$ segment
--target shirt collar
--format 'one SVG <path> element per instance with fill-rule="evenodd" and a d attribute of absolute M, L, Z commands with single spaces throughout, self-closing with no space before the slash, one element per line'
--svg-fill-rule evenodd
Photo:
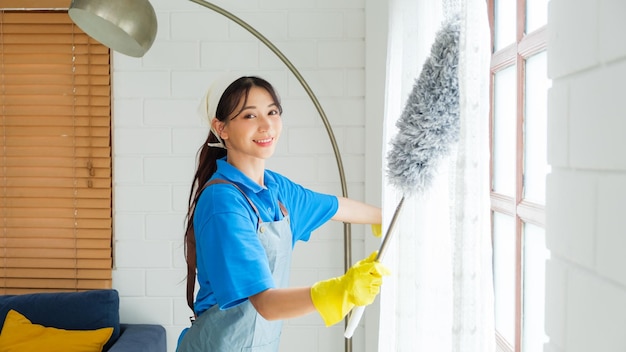
<path fill-rule="evenodd" d="M 217 170 L 212 179 L 218 178 L 227 180 L 237 184 L 238 186 L 246 188 L 255 193 L 257 193 L 269 188 L 272 188 L 277 184 L 271 172 L 264 170 L 264 180 L 266 187 L 260 185 L 253 181 L 238 169 L 226 161 L 226 157 L 217 160 Z"/>

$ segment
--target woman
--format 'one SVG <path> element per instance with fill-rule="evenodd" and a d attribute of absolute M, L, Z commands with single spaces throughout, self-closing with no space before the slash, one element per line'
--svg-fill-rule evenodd
<path fill-rule="evenodd" d="M 354 265 L 345 275 L 316 283 L 310 287 L 287 287 L 292 250 L 296 240 L 307 241 L 311 232 L 329 220 L 368 224 L 381 224 L 381 212 L 379 208 L 345 198 L 313 192 L 272 171 L 265 169 L 265 162 L 274 152 L 282 130 L 281 107 L 278 95 L 267 81 L 257 77 L 241 77 L 231 82 L 218 82 L 211 87 L 202 106 L 211 125 L 209 136 L 199 151 L 198 165 L 190 195 L 186 237 L 188 270 L 188 302 L 197 317 L 191 326 L 181 334 L 177 351 L 278 351 L 281 321 L 317 311 L 328 326 L 341 321 L 353 306 L 370 304 L 378 294 L 383 275 L 388 275 L 388 270 L 374 259 L 376 253 Z M 196 266 L 199 291 L 193 300 Z"/>

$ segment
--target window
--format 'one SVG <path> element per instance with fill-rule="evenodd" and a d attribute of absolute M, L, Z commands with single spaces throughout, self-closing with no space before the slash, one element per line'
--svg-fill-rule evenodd
<path fill-rule="evenodd" d="M 496 325 L 498 351 L 511 351 L 520 352 L 541 351 L 547 339 L 544 327 L 544 297 L 545 263 L 549 256 L 545 242 L 545 177 L 549 170 L 547 163 L 547 93 L 550 83 L 547 77 L 546 30 L 548 0 L 489 0 L 489 14 L 492 33 L 491 94 L 491 203 Z"/>
<path fill-rule="evenodd" d="M 13 10 L 0 7 L 0 222 L 0 294 L 13 294 L 48 291 L 111 288 L 112 246 L 110 107 L 110 80 L 109 49 L 90 38 L 71 22 L 66 10 Z M 53 1 L 30 1 L 29 4 L 50 5 Z"/>

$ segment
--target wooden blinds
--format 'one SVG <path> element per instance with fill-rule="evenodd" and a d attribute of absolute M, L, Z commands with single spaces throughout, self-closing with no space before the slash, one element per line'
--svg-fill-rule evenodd
<path fill-rule="evenodd" d="M 71 22 L 67 12 L 33 11 L 4 11 L 0 10 L 0 265 L 0 294 L 7 294 L 49 291 L 73 291 L 111 287 L 112 245 L 112 215 L 110 109 L 110 58 L 109 49 L 90 38 Z"/>

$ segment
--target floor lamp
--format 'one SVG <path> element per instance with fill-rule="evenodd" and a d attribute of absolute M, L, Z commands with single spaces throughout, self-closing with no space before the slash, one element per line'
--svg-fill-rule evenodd
<path fill-rule="evenodd" d="M 86 33 L 106 46 L 114 50 L 133 57 L 141 57 L 149 50 L 156 36 L 157 28 L 157 21 L 155 12 L 148 0 L 72 0 L 68 12 L 71 19 Z M 338 168 L 343 196 L 347 198 L 347 187 L 342 160 L 334 134 L 327 117 L 319 101 L 302 75 L 286 56 L 269 40 L 249 24 L 233 14 L 210 2 L 202 0 L 189 0 L 222 15 L 241 26 L 268 47 L 288 68 L 296 78 L 311 99 L 321 118 L 328 134 L 334 153 Z M 344 222 L 344 269 L 347 270 L 351 265 L 351 229 L 350 224 Z M 345 352 L 352 352 L 352 339 L 345 339 Z"/>

